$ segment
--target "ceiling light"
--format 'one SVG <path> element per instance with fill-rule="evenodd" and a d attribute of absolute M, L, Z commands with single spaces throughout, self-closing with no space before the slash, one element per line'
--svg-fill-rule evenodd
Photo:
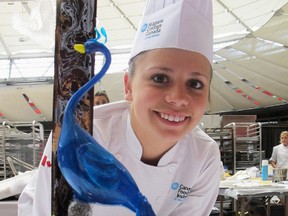
<path fill-rule="evenodd" d="M 20 37 L 19 40 L 19 42 L 25 42 L 27 40 L 23 37 Z"/>

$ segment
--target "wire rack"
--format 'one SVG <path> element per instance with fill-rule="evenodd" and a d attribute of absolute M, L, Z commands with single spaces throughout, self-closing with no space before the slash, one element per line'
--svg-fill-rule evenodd
<path fill-rule="evenodd" d="M 35 169 L 38 165 L 41 159 L 43 153 L 44 147 L 44 129 L 42 124 L 36 121 L 30 122 L 9 122 L 3 121 L 0 127 L 0 180 L 12 177 L 16 175 L 20 172 L 25 172 L 26 170 L 30 170 Z"/>

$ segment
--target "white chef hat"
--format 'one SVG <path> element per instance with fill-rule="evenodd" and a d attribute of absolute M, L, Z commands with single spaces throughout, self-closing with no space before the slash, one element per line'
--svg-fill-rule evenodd
<path fill-rule="evenodd" d="M 148 0 L 145 11 L 138 29 L 130 57 L 133 57 L 143 51 L 160 48 L 177 48 L 197 52 L 203 54 L 212 64 L 213 52 L 213 37 L 212 14 L 212 0 Z"/>

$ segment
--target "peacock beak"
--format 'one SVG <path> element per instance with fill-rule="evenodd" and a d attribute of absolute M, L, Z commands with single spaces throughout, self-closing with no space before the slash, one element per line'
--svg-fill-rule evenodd
<path fill-rule="evenodd" d="M 84 54 L 86 52 L 85 47 L 83 44 L 75 44 L 74 47 L 75 50 L 82 54 Z"/>

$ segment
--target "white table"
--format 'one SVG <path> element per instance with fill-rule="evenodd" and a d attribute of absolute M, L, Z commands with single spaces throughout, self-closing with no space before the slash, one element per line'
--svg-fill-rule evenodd
<path fill-rule="evenodd" d="M 7 216 L 17 216 L 17 201 L 0 201 L 0 215 Z"/>
<path fill-rule="evenodd" d="M 246 201 L 248 197 L 248 199 L 256 197 L 267 197 L 280 196 L 284 196 L 285 198 L 285 207 L 284 205 L 285 216 L 288 216 L 288 186 L 282 185 L 278 185 L 274 184 L 270 186 L 268 185 L 263 186 L 243 187 L 232 187 L 226 188 L 220 187 L 219 191 L 220 201 L 220 215 L 223 216 L 223 203 L 224 197 L 231 197 L 234 199 L 239 201 L 241 214 L 239 215 L 243 216 L 245 215 L 246 207 L 248 203 Z M 270 215 L 270 202 L 268 202 L 267 209 L 267 215 L 271 216 Z"/>

